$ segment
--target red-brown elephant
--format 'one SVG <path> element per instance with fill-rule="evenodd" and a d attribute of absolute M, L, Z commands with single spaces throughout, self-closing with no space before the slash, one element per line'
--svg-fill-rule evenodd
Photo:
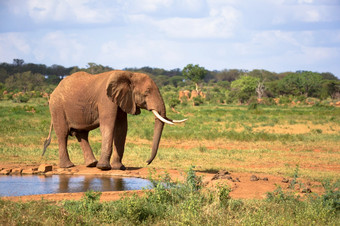
<path fill-rule="evenodd" d="M 78 140 L 83 151 L 86 166 L 91 167 L 96 167 L 103 170 L 112 169 L 126 169 L 122 162 L 128 125 L 127 122 L 127 113 L 134 115 L 140 114 L 140 109 L 151 111 L 155 114 L 155 120 L 152 150 L 151 156 L 147 163 L 150 164 L 156 156 L 164 124 L 165 123 L 172 124 L 186 120 L 171 120 L 166 118 L 166 111 L 164 102 L 158 88 L 152 79 L 145 74 L 117 70 L 94 75 L 84 72 L 77 72 L 63 79 L 53 92 L 49 102 L 49 106 L 52 120 L 51 121 L 49 136 L 45 142 L 43 155 L 51 140 L 51 133 L 54 126 L 59 145 L 59 155 L 60 167 L 66 168 L 75 166 L 70 160 L 67 148 L 68 135 L 74 135 Z M 100 126 L 102 137 L 101 155 L 99 161 L 96 160 L 88 141 L 88 132 Z M 110 165 L 110 160 L 113 150 L 113 158 Z"/>

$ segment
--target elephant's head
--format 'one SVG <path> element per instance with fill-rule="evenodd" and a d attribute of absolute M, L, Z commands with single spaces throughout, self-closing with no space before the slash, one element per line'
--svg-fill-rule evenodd
<path fill-rule="evenodd" d="M 165 123 L 172 124 L 185 121 L 186 120 L 171 120 L 166 118 L 166 111 L 163 99 L 157 86 L 154 82 L 148 75 L 141 73 L 136 73 L 125 71 L 115 71 L 110 76 L 107 86 L 107 94 L 124 112 L 135 115 L 140 113 L 140 108 L 153 112 L 155 116 L 155 121 L 153 141 L 152 152 L 151 156 L 147 163 L 150 164 L 156 156 L 164 124 Z"/>

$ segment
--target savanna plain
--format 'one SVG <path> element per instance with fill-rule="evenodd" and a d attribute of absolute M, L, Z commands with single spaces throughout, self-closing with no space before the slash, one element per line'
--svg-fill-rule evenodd
<path fill-rule="evenodd" d="M 273 225 L 337 225 L 340 221 L 340 108 L 331 106 L 274 106 L 256 105 L 251 107 L 244 105 L 208 105 L 192 106 L 188 104 L 176 106 L 175 111 L 168 107 L 167 117 L 174 119 L 189 118 L 185 123 L 175 126 L 165 126 L 157 157 L 148 167 L 145 162 L 149 156 L 152 140 L 154 116 L 150 112 L 144 111 L 138 116 L 128 116 L 129 127 L 123 163 L 128 167 L 149 169 L 154 189 L 143 191 L 144 195 L 134 195 L 122 198 L 116 201 L 99 202 L 101 192 L 87 191 L 80 200 L 14 202 L 0 198 L 0 224 L 55 224 L 60 225 L 99 224 L 134 225 L 138 224 L 175 225 L 181 224 L 188 225 L 233 225 L 237 224 L 248 225 L 256 224 Z M 50 119 L 47 98 L 33 98 L 26 103 L 15 103 L 5 100 L 0 102 L 0 165 L 38 165 L 46 163 L 58 166 L 58 143 L 54 133 L 45 156 L 41 157 L 43 143 L 48 134 Z M 71 160 L 77 165 L 83 165 L 83 155 L 76 138 L 70 137 L 68 148 Z M 97 159 L 100 155 L 101 139 L 100 130 L 96 129 L 90 133 L 90 142 Z M 256 191 L 255 183 L 272 183 L 272 187 L 260 198 L 246 194 Z M 239 177 L 236 181 L 227 180 L 227 184 L 217 176 L 226 171 L 234 178 Z M 238 181 L 247 181 L 247 189 L 241 194 L 237 194 Z M 183 179 L 175 181 L 170 172 L 174 171 L 183 172 Z M 269 180 L 250 181 L 252 175 Z M 207 180 L 206 175 L 216 176 L 215 180 Z M 278 183 L 285 178 L 289 183 Z M 281 180 L 274 183 L 274 178 Z"/>

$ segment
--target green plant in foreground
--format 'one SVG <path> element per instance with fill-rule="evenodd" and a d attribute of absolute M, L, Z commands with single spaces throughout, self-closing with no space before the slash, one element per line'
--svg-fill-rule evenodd
<path fill-rule="evenodd" d="M 296 184 L 297 184 L 297 179 L 299 176 L 299 165 L 296 165 L 296 167 L 294 171 L 293 178 L 290 183 L 289 187 L 290 189 L 294 189 Z"/>
<path fill-rule="evenodd" d="M 264 200 L 237 200 L 229 198 L 230 189 L 225 185 L 217 185 L 216 189 L 212 190 L 199 186 L 201 179 L 195 173 L 193 166 L 188 169 L 185 182 L 174 183 L 166 173 L 157 178 L 165 178 L 166 182 L 154 180 L 155 188 L 151 190 L 145 190 L 142 196 L 135 195 L 112 202 L 99 202 L 100 193 L 91 191 L 86 192 L 80 201 L 64 201 L 56 204 L 45 201 L 39 201 L 26 203 L 5 201 L 0 198 L 0 225 L 19 225 L 23 224 L 36 225 L 44 224 L 61 225 L 85 225 L 104 224 L 127 225 L 223 225 L 233 225 L 238 224 L 251 225 L 335 225 L 340 221 L 339 198 L 339 180 L 335 183 L 325 182 L 324 186 L 326 190 L 325 194 L 319 196 L 315 194 L 308 195 L 305 199 L 295 196 L 290 188 L 286 191 L 279 187 L 273 192 L 268 194 L 268 198 Z"/>

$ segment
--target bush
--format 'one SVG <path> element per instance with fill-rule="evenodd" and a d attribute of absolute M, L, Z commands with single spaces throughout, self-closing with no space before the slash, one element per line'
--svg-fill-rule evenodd
<path fill-rule="evenodd" d="M 15 94 L 12 97 L 12 101 L 16 103 L 27 103 L 31 98 L 31 96 L 27 93 L 20 92 Z"/>
<path fill-rule="evenodd" d="M 198 106 L 202 104 L 203 104 L 204 101 L 202 97 L 200 96 L 196 96 L 198 97 L 194 97 L 193 100 L 193 104 L 194 106 Z"/>

